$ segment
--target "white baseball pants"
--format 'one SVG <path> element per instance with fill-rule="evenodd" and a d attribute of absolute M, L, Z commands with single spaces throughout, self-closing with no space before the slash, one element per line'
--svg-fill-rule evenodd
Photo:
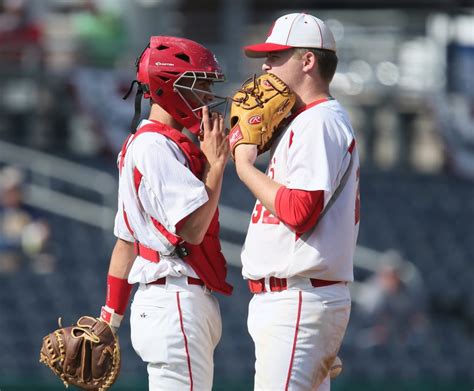
<path fill-rule="evenodd" d="M 339 350 L 349 319 L 351 304 L 350 293 L 346 283 L 341 283 L 323 287 L 315 288 L 310 285 L 309 279 L 295 277 L 288 279 L 289 289 L 285 291 L 255 294 L 249 305 L 248 328 L 255 345 L 256 356 L 255 371 L 255 391 L 330 391 L 330 382 L 328 372 Z"/>
<path fill-rule="evenodd" d="M 213 381 L 213 356 L 214 350 L 221 337 L 222 327 L 218 301 L 205 287 L 194 285 L 188 285 L 186 277 L 168 277 L 165 285 L 147 285 L 141 284 L 135 295 L 131 308 L 131 337 L 132 345 L 136 352 L 147 365 L 150 391 L 174 391 L 178 390 L 201 391 L 211 390 Z"/>

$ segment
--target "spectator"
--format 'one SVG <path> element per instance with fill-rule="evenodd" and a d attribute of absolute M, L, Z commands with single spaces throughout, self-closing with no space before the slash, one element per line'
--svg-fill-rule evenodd
<path fill-rule="evenodd" d="M 114 158 L 120 149 L 124 139 L 129 132 L 130 119 L 133 115 L 133 109 L 122 98 L 129 86 L 129 80 L 132 75 L 129 71 L 123 72 L 118 69 L 117 64 L 125 55 L 127 32 L 122 18 L 113 5 L 97 5 L 91 1 L 86 1 L 81 10 L 74 18 L 73 29 L 78 49 L 76 53 L 75 69 L 71 72 L 70 81 L 78 109 L 78 114 L 90 123 L 91 135 L 95 145 L 77 148 L 77 152 L 82 153 L 87 152 L 88 147 L 92 153 L 103 153 Z M 79 132 L 84 133 L 81 128 Z"/>
<path fill-rule="evenodd" d="M 32 11 L 31 3 L 24 0 L 0 0 L 0 99 L 2 103 L 0 110 L 1 115 L 0 128 L 2 138 L 26 144 L 30 141 L 31 131 L 37 124 L 34 118 L 40 103 L 38 96 L 40 89 L 39 83 L 40 71 L 43 64 L 44 55 L 43 44 L 43 31 L 41 25 Z"/>
<path fill-rule="evenodd" d="M 20 66 L 24 66 L 30 69 L 40 62 L 42 57 L 42 30 L 40 24 L 34 18 L 30 10 L 29 4 L 24 0 L 4 0 L 0 5 L 0 54 L 3 65 Z"/>
<path fill-rule="evenodd" d="M 21 207 L 21 190 L 22 174 L 17 170 L 10 168 L 5 168 L 0 175 L 0 250 L 0 272 L 5 273 L 10 273 L 18 271 L 22 262 L 21 239 L 22 232 L 31 220 L 30 213 Z"/>
<path fill-rule="evenodd" d="M 365 320 L 367 328 L 362 331 L 358 341 L 363 347 L 368 348 L 384 345 L 395 345 L 418 346 L 422 344 L 428 329 L 428 320 L 425 310 L 425 304 L 423 296 L 419 294 L 419 287 L 413 286 L 402 278 L 403 274 L 403 265 L 397 253 L 397 257 L 391 257 L 390 262 L 384 262 L 377 272 L 365 285 L 362 291 L 358 309 Z"/>
<path fill-rule="evenodd" d="M 55 258 L 51 249 L 52 245 L 49 224 L 38 216 L 36 212 L 23 203 L 23 173 L 17 169 L 10 167 L 6 167 L 0 173 L 0 273 L 13 273 L 19 271 L 26 263 L 33 272 L 42 274 L 54 271 Z"/>
<path fill-rule="evenodd" d="M 83 5 L 81 10 L 74 16 L 73 23 L 73 31 L 78 43 L 77 62 L 90 67 L 102 67 L 106 69 L 114 68 L 116 61 L 123 51 L 127 36 L 123 19 L 113 3 L 101 6 L 92 1 L 87 0 Z"/>

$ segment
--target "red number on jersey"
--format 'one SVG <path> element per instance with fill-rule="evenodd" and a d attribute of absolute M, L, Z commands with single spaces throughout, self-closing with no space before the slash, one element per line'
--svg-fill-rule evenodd
<path fill-rule="evenodd" d="M 262 223 L 265 224 L 279 224 L 280 220 L 276 217 L 271 214 L 270 211 L 263 207 L 263 205 L 257 200 L 254 211 L 252 215 L 252 223 L 255 224 L 259 222 L 263 210 L 263 214 Z M 272 179 L 274 179 L 275 173 L 274 167 L 276 160 L 274 157 L 268 169 L 268 176 Z"/>
<path fill-rule="evenodd" d="M 251 220 L 253 224 L 257 224 L 259 222 L 262 215 L 262 210 L 263 212 L 262 224 L 279 224 L 280 220 L 276 217 L 274 216 L 265 208 L 263 206 L 260 202 L 257 202 L 255 206 L 254 213 L 252 214 L 252 218 Z"/>
<path fill-rule="evenodd" d="M 270 211 L 265 209 L 263 215 L 262 223 L 265 224 L 279 224 L 280 222 L 280 220 L 276 217 L 271 214 Z"/>
<path fill-rule="evenodd" d="M 268 170 L 268 174 L 267 175 L 272 179 L 274 179 L 275 175 L 275 171 L 274 167 L 276 163 L 276 160 L 275 156 L 272 160 Z"/>
<path fill-rule="evenodd" d="M 263 205 L 259 202 L 257 202 L 255 206 L 254 212 L 252 215 L 252 223 L 255 224 L 259 221 L 261 216 Z"/>

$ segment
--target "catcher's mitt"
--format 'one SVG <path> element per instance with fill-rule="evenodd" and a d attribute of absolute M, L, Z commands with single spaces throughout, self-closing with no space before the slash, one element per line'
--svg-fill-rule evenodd
<path fill-rule="evenodd" d="M 271 144 L 277 133 L 280 124 L 294 106 L 296 99 L 295 95 L 283 81 L 273 74 L 263 74 L 257 78 L 256 76 L 244 82 L 241 88 L 233 95 L 230 117 L 230 122 L 231 130 L 229 134 L 229 142 L 233 157 L 236 145 L 243 144 L 257 144 L 258 154 L 265 152 L 270 148 Z"/>
<path fill-rule="evenodd" d="M 46 365 L 62 380 L 66 387 L 73 385 L 86 390 L 106 391 L 115 381 L 120 371 L 120 350 L 117 336 L 113 332 L 108 324 L 102 320 L 87 316 L 82 316 L 74 326 L 62 327 L 60 318 L 58 322 L 60 328 L 43 338 L 43 342 L 40 353 L 40 361 Z"/>

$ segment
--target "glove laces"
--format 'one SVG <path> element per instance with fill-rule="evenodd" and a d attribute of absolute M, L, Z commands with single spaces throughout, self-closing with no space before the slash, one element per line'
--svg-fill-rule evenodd
<path fill-rule="evenodd" d="M 272 96 L 265 98 L 265 93 L 261 89 L 257 81 L 257 77 L 255 73 L 254 75 L 243 82 L 240 89 L 237 90 L 244 95 L 238 98 L 229 97 L 230 100 L 240 105 L 246 104 L 251 97 L 255 100 L 255 105 L 247 107 L 247 109 L 252 109 L 257 107 L 263 108 L 265 103 L 271 99 L 278 93 L 284 95 L 288 95 L 288 88 L 285 86 L 284 88 L 280 88 L 276 85 L 277 83 L 271 81 L 270 78 L 275 79 L 274 81 L 280 81 L 276 76 L 272 74 L 267 74 L 271 77 L 265 79 L 264 83 L 268 83 L 267 87 L 270 87 L 277 92 Z"/>

